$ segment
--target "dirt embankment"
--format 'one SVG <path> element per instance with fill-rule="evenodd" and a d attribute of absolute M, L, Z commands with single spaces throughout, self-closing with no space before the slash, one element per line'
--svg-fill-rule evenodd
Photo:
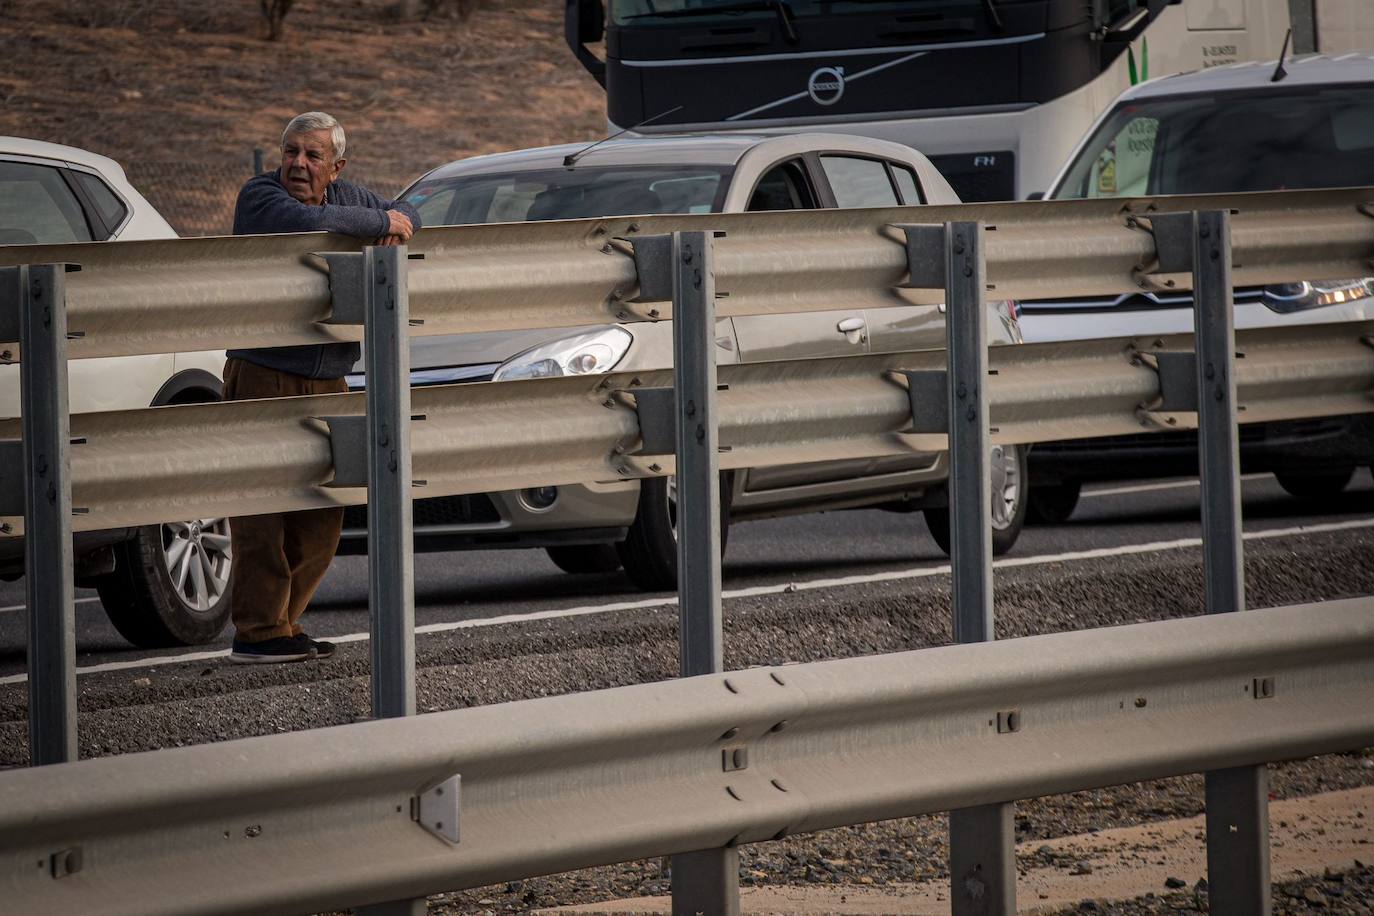
<path fill-rule="evenodd" d="M 254 148 L 265 149 L 271 167 L 283 124 L 295 113 L 318 108 L 335 114 L 348 130 L 350 174 L 391 194 L 426 169 L 463 156 L 602 136 L 605 128 L 603 92 L 574 60 L 562 40 L 562 4 L 553 0 L 481 0 L 469 17 L 398 23 L 390 14 L 391 0 L 296 0 L 280 41 L 264 41 L 258 4 L 247 0 L 220 3 L 186 0 L 0 0 L 0 46 L 7 50 L 0 72 L 0 134 L 41 139 L 90 149 L 114 158 L 184 235 L 228 230 L 221 208 L 251 171 Z"/>

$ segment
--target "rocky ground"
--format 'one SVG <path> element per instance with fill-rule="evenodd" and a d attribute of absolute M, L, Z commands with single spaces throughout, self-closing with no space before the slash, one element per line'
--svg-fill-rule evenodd
<path fill-rule="evenodd" d="M 1301 914 L 1348 914 L 1362 916 L 1374 912 L 1374 865 L 1358 861 L 1350 870 L 1326 869 L 1319 875 L 1311 875 L 1275 884 L 1272 889 L 1274 916 L 1297 916 Z M 1169 892 L 1152 894 L 1126 901 L 1086 900 L 1075 906 L 1059 910 L 1060 916 L 1155 916 L 1185 912 L 1208 912 L 1209 896 L 1206 880 L 1201 880 L 1190 887 L 1181 879 L 1177 879 L 1178 887 Z"/>
<path fill-rule="evenodd" d="M 46 140 L 92 150 L 120 161 L 136 185 L 183 235 L 228 234 L 234 193 L 251 172 L 253 149 L 264 149 L 269 167 L 275 164 L 280 132 L 292 114 L 319 108 L 335 114 L 348 130 L 348 174 L 392 195 L 425 170 L 468 155 L 604 136 L 604 92 L 573 58 L 563 41 L 562 4 L 553 0 L 469 0 L 470 16 L 444 15 L 398 22 L 392 0 L 295 0 L 280 41 L 266 41 L 257 2 L 208 3 L 186 0 L 0 0 L 0 46 L 5 47 L 5 66 L 0 71 L 0 134 Z"/>
<path fill-rule="evenodd" d="M 81 680 L 81 754 L 89 757 L 346 723 L 367 712 L 366 646 L 350 643 L 330 662 L 249 670 L 217 663 L 90 675 Z M 418 648 L 419 703 L 422 710 L 447 709 L 668 679 L 676 673 L 677 609 L 665 607 L 576 619 L 507 625 L 421 638 Z M 828 591 L 786 593 L 731 600 L 726 606 L 725 641 L 727 667 L 858 656 L 946 644 L 950 640 L 947 578 L 938 577 Z M 1201 562 L 1196 550 L 1148 555 L 1000 570 L 996 578 L 999 638 L 1199 614 Z M 868 886 L 944 878 L 947 852 L 945 818 L 923 817 L 848 827 L 741 849 L 742 885 Z M 1247 593 L 1250 606 L 1270 606 L 1374 593 L 1373 534 L 1357 531 L 1247 544 Z M 1192 776 L 1032 800 L 1017 805 L 1016 838 L 1021 843 L 1197 815 L 1202 811 L 1202 777 Z M 494 913 L 667 893 L 666 862 L 651 859 L 452 894 L 432 900 L 432 911 L 448 914 Z M 1271 765 L 1272 796 L 1279 800 L 1374 784 L 1374 758 L 1368 750 Z M 24 691 L 20 684 L 0 687 L 0 765 L 21 765 L 25 759 Z M 1372 903 L 1365 871 L 1338 882 L 1345 894 L 1331 894 L 1326 878 L 1311 887 L 1336 903 L 1328 911 Z M 1129 905 L 1173 907 L 1163 887 L 1158 899 Z M 1185 878 L 1187 897 L 1199 875 Z M 1035 866 L 1033 850 L 1021 865 Z"/>

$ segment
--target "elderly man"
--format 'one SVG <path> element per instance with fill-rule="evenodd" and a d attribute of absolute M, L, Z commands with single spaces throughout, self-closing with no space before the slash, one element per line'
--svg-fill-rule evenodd
<path fill-rule="evenodd" d="M 235 570 L 230 612 L 236 630 L 230 659 L 240 663 L 274 663 L 328 657 L 336 647 L 307 636 L 298 622 L 334 556 L 342 528 L 342 509 L 333 508 L 233 518 L 231 525 Z M 292 119 L 283 131 L 280 168 L 251 178 L 238 194 L 233 231 L 235 235 L 320 231 L 347 234 L 377 244 L 403 244 L 421 224 L 417 212 L 405 202 L 385 200 L 369 190 L 338 179 L 346 163 L 344 131 L 335 118 L 322 112 L 307 112 Z M 224 374 L 225 399 L 248 399 L 346 392 L 344 377 L 361 353 L 357 343 L 324 344 L 229 351 Z"/>

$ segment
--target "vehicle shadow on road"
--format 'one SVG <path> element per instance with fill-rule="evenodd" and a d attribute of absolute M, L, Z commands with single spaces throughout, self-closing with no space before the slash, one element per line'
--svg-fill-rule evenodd
<path fill-rule="evenodd" d="M 1300 498 L 1284 494 L 1246 497 L 1242 506 L 1242 519 L 1248 522 L 1265 520 L 1270 521 L 1301 520 L 1310 525 L 1362 516 L 1374 516 L 1374 490 L 1354 490 L 1322 498 Z M 1202 516 L 1199 504 L 1184 506 L 1166 506 L 1153 509 L 1141 507 L 1126 515 L 1117 510 L 1099 511 L 1079 511 L 1063 525 L 1072 527 L 1101 525 L 1124 526 L 1198 522 Z"/>

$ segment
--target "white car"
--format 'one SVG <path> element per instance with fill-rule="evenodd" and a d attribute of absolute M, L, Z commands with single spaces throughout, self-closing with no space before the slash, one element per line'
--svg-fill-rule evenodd
<path fill-rule="evenodd" d="M 1153 197 L 1172 194 L 1230 193 L 1305 188 L 1367 187 L 1374 184 L 1374 53 L 1359 52 L 1332 59 L 1320 55 L 1210 69 L 1153 80 L 1124 92 L 1092 127 L 1045 196 L 1050 199 Z M 1036 444 L 1030 455 L 1031 517 L 1053 522 L 1066 520 L 1075 507 L 1082 482 L 1197 474 L 1196 433 L 1170 433 Z M 1284 490 L 1303 498 L 1331 498 L 1342 491 L 1358 468 L 1374 463 L 1374 417 L 1361 415 L 1242 425 L 1239 435 L 1241 469 L 1247 472 L 1273 472 Z M 1021 325 L 1027 341 L 1109 338 L 1192 332 L 1192 293 L 1141 293 L 1084 300 L 1023 301 Z M 1374 319 L 1374 277 L 1333 278 L 1233 291 L 1236 329 Z"/>
<path fill-rule="evenodd" d="M 401 195 L 419 211 L 427 226 L 675 213 L 737 212 L 958 203 L 958 197 L 925 156 L 902 144 L 837 134 L 806 133 L 786 136 L 739 135 L 638 138 L 532 149 L 466 159 L 432 170 Z M 649 478 L 423 499 L 414 502 L 415 550 L 541 546 L 563 570 L 576 573 L 624 571 L 635 584 L 654 591 L 676 587 L 675 494 L 672 478 Z M 672 322 L 638 323 L 416 338 L 411 344 L 412 383 L 417 385 L 641 370 L 672 365 Z M 874 506 L 904 511 L 923 510 L 935 541 L 948 551 L 947 454 L 916 454 L 744 469 L 723 474 L 723 525 L 777 515 Z M 720 363 L 828 357 L 944 348 L 944 318 L 935 304 L 870 309 L 838 299 L 831 311 L 731 317 L 718 322 L 716 356 Z M 995 447 L 991 456 L 993 547 L 1000 554 L 1012 548 L 1024 518 L 1025 449 Z M 1006 344 L 1019 340 L 1013 303 L 990 303 L 989 341 Z M 341 553 L 366 550 L 366 506 L 347 509 Z M 365 385 L 361 361 L 349 381 L 355 390 Z"/>
<path fill-rule="evenodd" d="M 206 643 L 220 634 L 227 620 L 232 561 L 228 519 L 218 518 L 131 528 L 77 533 L 74 539 L 76 583 L 97 589 L 113 625 L 134 644 L 145 647 Z M 0 267 L 28 263 L 33 259 L 24 246 L 100 241 L 176 238 L 176 232 L 128 182 L 122 168 L 111 159 L 71 147 L 21 138 L 0 137 Z M 69 364 L 69 404 L 73 413 L 219 400 L 225 351 L 72 360 Z M 0 418 L 16 418 L 20 412 L 19 366 L 0 364 Z M 0 537 L 0 578 L 15 579 L 23 574 L 23 538 Z"/>

